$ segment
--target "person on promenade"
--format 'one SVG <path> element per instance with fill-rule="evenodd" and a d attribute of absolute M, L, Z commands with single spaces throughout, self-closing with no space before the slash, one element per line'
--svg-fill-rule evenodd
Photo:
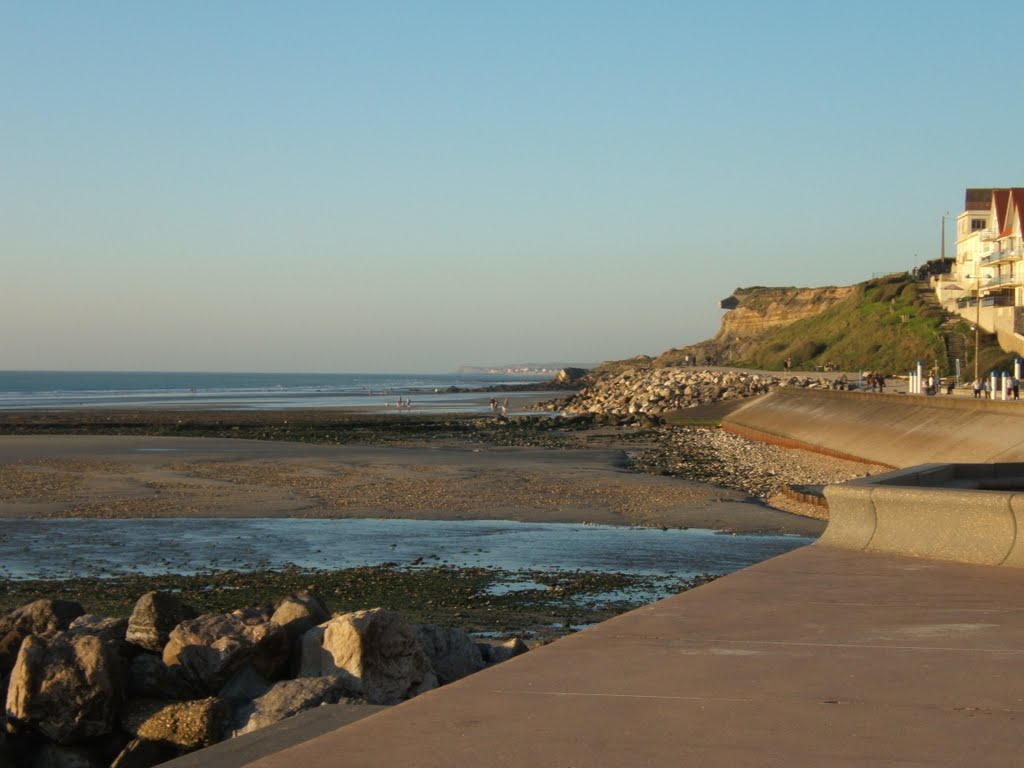
<path fill-rule="evenodd" d="M 1015 400 L 1019 400 L 1019 395 L 1020 383 L 1018 377 L 1014 376 L 1011 381 L 1012 397 Z"/>
<path fill-rule="evenodd" d="M 973 397 L 976 399 L 980 399 L 983 388 L 983 382 L 980 376 L 974 381 L 973 388 Z"/>
<path fill-rule="evenodd" d="M 951 396 L 955 387 L 955 380 L 952 376 L 947 380 L 946 391 L 947 396 Z"/>
<path fill-rule="evenodd" d="M 788 357 L 784 364 L 786 373 L 789 373 L 792 367 L 792 362 L 791 358 Z"/>

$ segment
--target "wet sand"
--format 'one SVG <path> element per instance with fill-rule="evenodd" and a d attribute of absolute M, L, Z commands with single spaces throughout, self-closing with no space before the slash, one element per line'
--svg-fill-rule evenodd
<path fill-rule="evenodd" d="M 455 441 L 432 445 L 323 445 L 277 441 L 184 437 L 29 434 L 0 436 L 0 517 L 342 517 L 464 520 L 477 519 L 705 528 L 740 532 L 767 531 L 819 535 L 824 523 L 772 509 L 739 492 L 695 482 L 626 471 L 624 447 L 582 448 L 506 447 Z"/>

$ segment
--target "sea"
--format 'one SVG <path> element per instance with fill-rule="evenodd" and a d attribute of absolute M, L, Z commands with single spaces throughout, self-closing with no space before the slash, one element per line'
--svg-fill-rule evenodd
<path fill-rule="evenodd" d="M 40 410 L 98 408 L 134 408 L 157 407 L 200 409 L 255 410 L 350 407 L 355 408 L 376 408 L 396 405 L 400 399 L 410 407 L 449 412 L 469 412 L 490 410 L 486 399 L 466 391 L 501 385 L 533 383 L 552 379 L 552 375 L 460 374 L 291 373 L 0 371 L 0 410 Z"/>
<path fill-rule="evenodd" d="M 482 521 L 197 519 L 111 520 L 75 519 L 4 519 L 0 525 L 0 579 L 59 578 L 87 575 L 105 577 L 131 573 L 194 573 L 209 570 L 296 567 L 312 570 L 389 562 L 407 566 L 416 563 L 496 567 L 520 572 L 533 569 L 613 571 L 638 574 L 662 573 L 668 580 L 704 573 L 724 574 L 811 542 L 805 537 L 747 535 L 727 536 L 710 530 L 661 531 L 615 527 Z M 335 407 L 374 408 L 394 405 L 399 398 L 415 407 L 445 412 L 488 411 L 490 396 L 478 390 L 491 386 L 539 382 L 551 378 L 492 374 L 351 374 L 160 372 L 88 372 L 0 371 L 0 411 L 163 407 L 189 409 L 264 410 Z M 162 559 L 156 564 L 150 556 L 154 542 L 161 542 Z M 62 551 L 62 558 L 40 557 L 40 552 Z M 646 600 L 665 596 L 659 586 Z"/>

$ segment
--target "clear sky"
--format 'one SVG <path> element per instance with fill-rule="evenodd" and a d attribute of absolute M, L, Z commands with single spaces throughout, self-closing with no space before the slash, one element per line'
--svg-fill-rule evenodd
<path fill-rule="evenodd" d="M 847 285 L 939 256 L 942 214 L 960 211 L 965 187 L 1022 185 L 1020 68 L 1011 43 L 1024 28 L 1024 3 L 920 1 L 774 2 L 479 2 L 220 2 L 0 1 L 0 369 L 194 370 L 435 372 L 467 365 L 538 361 L 588 362 L 662 351 L 714 335 L 722 313 L 717 303 L 741 285 Z"/>

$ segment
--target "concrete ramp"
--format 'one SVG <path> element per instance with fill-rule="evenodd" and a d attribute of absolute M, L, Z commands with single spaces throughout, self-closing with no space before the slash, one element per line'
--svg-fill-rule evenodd
<path fill-rule="evenodd" d="M 944 396 L 886 395 L 819 390 L 781 388 L 749 402 L 732 413 L 723 423 L 724 429 L 760 440 L 795 447 L 808 447 L 832 455 L 856 458 L 884 464 L 896 468 L 936 462 L 1005 462 L 1024 461 L 1024 402 L 988 401 Z"/>

